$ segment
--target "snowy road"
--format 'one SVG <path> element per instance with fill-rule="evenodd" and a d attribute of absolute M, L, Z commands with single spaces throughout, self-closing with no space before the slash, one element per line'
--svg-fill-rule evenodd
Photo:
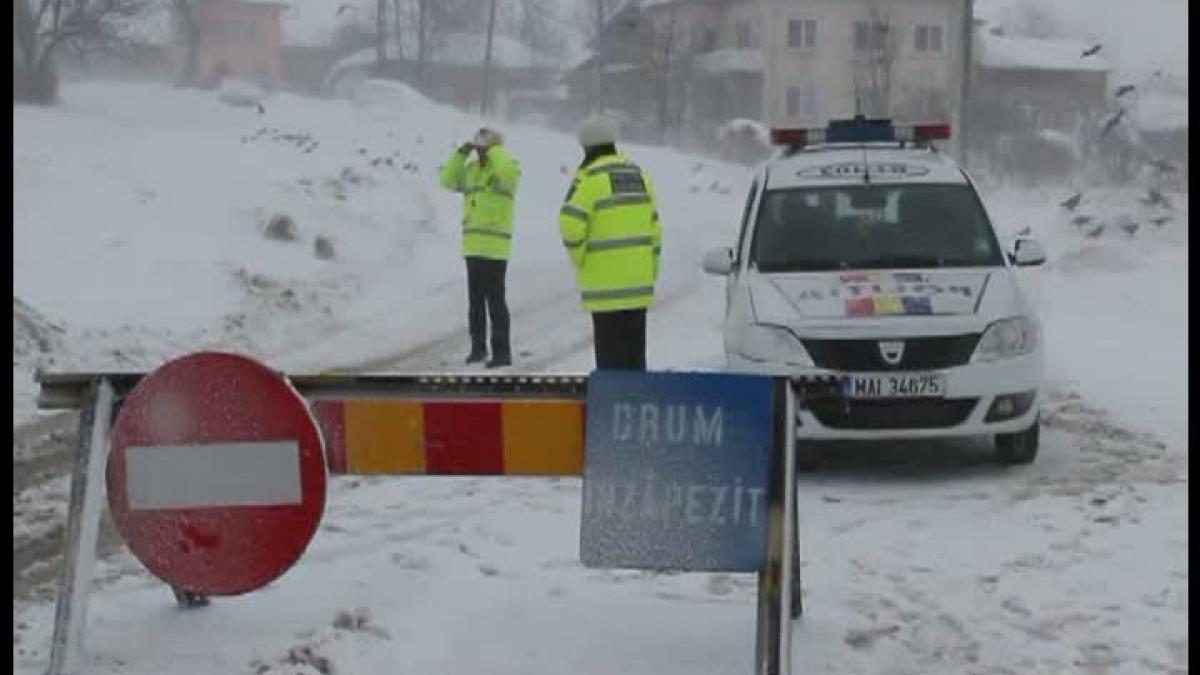
<path fill-rule="evenodd" d="M 1133 249 L 1118 241 L 1087 247 L 1059 221 L 1051 195 L 996 194 L 995 212 L 1045 239 L 1056 263 L 1044 278 L 1053 384 L 1045 403 L 1042 453 L 1032 467 L 998 468 L 981 442 L 835 446 L 823 471 L 799 478 L 800 539 L 806 614 L 794 631 L 794 672 L 809 674 L 1187 673 L 1187 459 L 1186 411 L 1165 398 L 1188 394 L 1177 376 L 1187 357 L 1172 299 L 1187 295 L 1186 210 L 1178 229 Z M 457 205 L 429 184 L 431 166 L 475 122 L 438 111 L 390 111 L 287 98 L 272 103 L 273 124 L 306 129 L 321 137 L 323 149 L 306 158 L 235 142 L 261 123 L 237 118 L 195 93 L 90 84 L 68 92 L 66 108 L 43 115 L 21 110 L 15 167 L 38 169 L 17 179 L 16 241 L 29 255 L 13 277 L 18 292 L 67 325 L 70 367 L 148 367 L 164 356 L 200 346 L 229 346 L 257 353 L 290 370 L 461 371 L 466 303 L 452 230 Z M 166 591 L 113 538 L 107 541 L 87 639 L 95 675 L 325 675 L 353 673 L 742 673 L 751 671 L 755 584 L 752 575 L 619 573 L 584 569 L 578 564 L 579 479 L 407 478 L 334 480 L 324 521 L 308 553 L 291 572 L 259 593 L 219 601 L 204 611 L 179 612 Z M 704 249 L 729 242 L 747 180 L 744 171 L 661 150 L 637 149 L 660 183 L 668 241 L 659 303 L 649 317 L 649 361 L 654 368 L 719 368 L 722 282 L 698 270 Z M 586 372 L 591 366 L 590 324 L 579 305 L 552 219 L 576 151 L 569 139 L 548 132 L 513 129 L 528 177 L 517 248 L 509 279 L 516 356 L 521 372 Z M 60 543 L 73 415 L 30 422 L 14 409 L 14 672 L 41 675 L 54 608 L 48 594 Z M 58 147 L 33 138 L 84 119 L 114 135 L 162 125 L 156 138 L 166 148 L 89 198 L 115 214 L 99 232 L 38 237 L 45 222 L 70 223 L 64 206 L 32 198 L 71 160 L 123 166 L 112 154 L 120 139 Z M 137 196 L 120 203 L 111 193 L 128 187 L 184 196 L 220 227 L 191 241 L 222 264 L 177 266 L 175 273 L 189 293 L 211 294 L 193 308 L 162 300 L 146 281 L 183 253 L 124 230 L 150 228 Z M 137 300 L 112 306 L 113 322 L 41 267 L 66 246 L 86 273 L 88 246 L 113 238 L 106 267 L 124 267 L 104 287 Z M 266 203 L 293 210 L 302 226 L 337 230 L 344 259 L 315 267 L 302 250 L 261 241 L 249 215 Z M 409 152 L 421 171 L 363 171 L 371 180 L 344 189 L 347 195 L 295 196 L 295 179 L 336 175 L 358 159 L 356 147 L 387 142 Z M 1130 334 L 1113 302 L 1135 304 L 1141 319 L 1162 327 L 1150 373 L 1105 366 L 1111 355 L 1091 346 L 1098 330 L 1117 343 Z M 183 189 L 199 169 L 177 175 L 174 157 L 186 151 L 232 174 L 223 201 Z M 170 335 L 134 330 L 141 315 L 175 330 Z M 1135 261 L 1141 274 L 1103 267 L 1116 254 Z M 317 301 L 299 313 L 281 299 L 285 291 Z M 424 129 L 421 139 L 396 140 L 396 123 Z M 166 259 L 150 271 L 137 268 L 149 251 Z M 160 97 L 171 114 L 169 123 L 144 100 Z M 231 268 L 263 276 L 246 287 Z M 14 395 L 30 391 L 14 368 Z M 228 153 L 248 160 L 243 169 L 224 163 Z"/>

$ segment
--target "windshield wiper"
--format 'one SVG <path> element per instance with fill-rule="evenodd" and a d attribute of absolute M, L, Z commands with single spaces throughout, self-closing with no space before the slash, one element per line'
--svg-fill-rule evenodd
<path fill-rule="evenodd" d="M 815 272 L 850 269 L 846 262 L 833 260 L 807 260 L 803 261 L 759 262 L 755 264 L 757 271 L 765 273 L 794 272 Z"/>
<path fill-rule="evenodd" d="M 920 267 L 945 267 L 945 259 L 934 256 L 922 255 L 891 255 L 853 261 L 850 267 L 855 269 L 870 268 Z"/>

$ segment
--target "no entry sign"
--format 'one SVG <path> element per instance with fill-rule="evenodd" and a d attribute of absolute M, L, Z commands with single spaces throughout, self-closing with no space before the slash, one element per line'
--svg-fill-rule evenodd
<path fill-rule="evenodd" d="M 143 378 L 125 400 L 113 428 L 107 468 L 108 499 L 116 527 L 135 556 L 156 576 L 178 588 L 207 595 L 234 595 L 252 591 L 279 577 L 300 557 L 314 534 L 324 509 L 327 476 L 322 437 L 305 401 L 284 377 L 254 360 L 239 355 L 205 352 L 171 361 Z"/>

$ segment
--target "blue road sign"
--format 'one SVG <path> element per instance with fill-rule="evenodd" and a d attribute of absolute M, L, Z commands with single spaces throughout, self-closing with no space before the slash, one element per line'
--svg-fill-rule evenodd
<path fill-rule="evenodd" d="M 596 371 L 589 377 L 580 557 L 587 567 L 695 571 L 755 571 L 763 568 L 766 552 L 768 482 L 774 436 L 772 378 L 763 376 L 715 373 L 649 373 L 626 371 Z"/>

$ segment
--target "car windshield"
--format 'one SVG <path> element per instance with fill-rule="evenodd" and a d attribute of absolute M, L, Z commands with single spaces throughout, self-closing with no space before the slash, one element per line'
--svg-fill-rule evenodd
<path fill-rule="evenodd" d="M 766 192 L 757 218 L 751 259 L 761 272 L 822 271 L 849 269 L 924 268 L 995 266 L 1003 265 L 1002 253 L 979 201 L 970 186 L 934 184 L 860 185 L 783 189 Z"/>

